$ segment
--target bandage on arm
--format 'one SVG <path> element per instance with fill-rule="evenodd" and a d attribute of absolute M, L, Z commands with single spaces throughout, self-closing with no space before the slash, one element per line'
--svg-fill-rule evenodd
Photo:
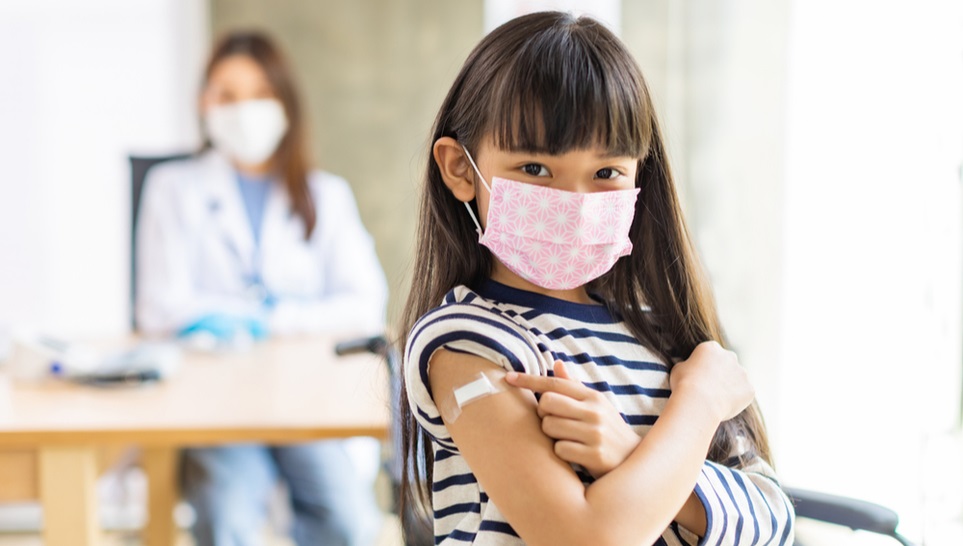
<path fill-rule="evenodd" d="M 479 372 L 471 381 L 453 389 L 450 393 L 446 393 L 438 403 L 438 409 L 445 422 L 451 423 L 457 420 L 461 413 L 463 408 L 470 404 L 503 391 L 498 385 L 500 379 L 492 380 L 487 374 Z"/>

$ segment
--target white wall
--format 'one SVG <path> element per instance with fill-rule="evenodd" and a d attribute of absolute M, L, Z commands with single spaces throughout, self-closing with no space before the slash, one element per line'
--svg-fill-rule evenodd
<path fill-rule="evenodd" d="M 899 510 L 907 534 L 949 544 L 935 529 L 963 512 L 963 444 L 959 430 L 961 374 L 963 215 L 959 170 L 963 155 L 963 5 L 957 0 L 926 0 L 912 4 L 863 0 L 655 0 L 623 3 L 623 35 L 639 59 L 660 108 L 675 172 L 683 191 L 687 217 L 713 283 L 730 341 L 753 379 L 769 427 L 779 473 L 788 484 L 874 500 Z"/>
<path fill-rule="evenodd" d="M 620 32 L 622 0 L 484 0 L 484 27 L 486 33 L 500 25 L 516 17 L 533 12 L 553 10 L 562 11 L 567 11 L 577 14 L 588 14 L 606 24 L 615 32 Z"/>
<path fill-rule="evenodd" d="M 788 0 L 735 0 L 721 3 L 714 0 L 692 0 L 673 7 L 674 34 L 681 50 L 674 55 L 676 96 L 670 96 L 667 125 L 676 161 L 682 164 L 680 180 L 692 233 L 715 289 L 720 316 L 730 342 L 751 375 L 777 450 L 779 435 L 784 428 L 780 420 L 784 405 L 777 393 L 781 370 L 778 360 L 781 304 L 784 233 L 780 221 L 785 209 L 784 199 L 787 63 Z"/>
<path fill-rule="evenodd" d="M 782 351 L 781 422 L 780 447 L 783 478 L 815 488 L 861 496 L 896 508 L 904 517 L 908 533 L 919 537 L 930 493 L 922 487 L 929 473 L 959 476 L 959 468 L 931 468 L 926 445 L 959 425 L 961 370 L 961 198 L 959 170 L 963 152 L 963 9 L 959 1 L 927 0 L 912 3 L 809 0 L 792 4 L 786 173 L 785 262 Z"/>
<path fill-rule="evenodd" d="M 127 154 L 168 152 L 197 146 L 194 91 L 208 43 L 206 2 L 199 0 L 86 0 L 5 0 L 0 6 L 0 151 L 4 173 L 0 174 L 0 329 L 28 327 L 66 336 L 114 334 L 128 329 L 130 204 Z"/>

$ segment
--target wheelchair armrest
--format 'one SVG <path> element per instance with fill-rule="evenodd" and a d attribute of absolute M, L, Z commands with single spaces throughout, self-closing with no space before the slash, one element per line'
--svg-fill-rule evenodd
<path fill-rule="evenodd" d="M 389 347 L 388 341 L 384 335 L 375 335 L 351 339 L 339 342 L 335 346 L 335 353 L 339 356 L 368 352 L 378 355 L 384 356 L 387 352 Z"/>
<path fill-rule="evenodd" d="M 794 504 L 797 517 L 807 518 L 848 527 L 854 530 L 863 530 L 891 536 L 895 536 L 899 518 L 895 512 L 885 507 L 865 501 L 813 491 L 784 487 L 784 490 Z"/>

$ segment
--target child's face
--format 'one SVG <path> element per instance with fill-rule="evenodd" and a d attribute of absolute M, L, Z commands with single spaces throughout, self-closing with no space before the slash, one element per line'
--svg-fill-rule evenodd
<path fill-rule="evenodd" d="M 557 155 L 553 155 L 506 151 L 497 148 L 490 139 L 486 139 L 480 146 L 475 159 L 479 169 L 490 186 L 493 178 L 504 178 L 528 184 L 540 185 L 571 192 L 585 193 L 632 189 L 635 185 L 638 163 L 638 158 L 630 156 L 610 156 L 601 147 L 570 151 Z M 480 182 L 474 189 L 480 216 L 480 221 L 485 228 L 490 194 Z"/>
<path fill-rule="evenodd" d="M 489 185 L 494 178 L 503 178 L 526 184 L 538 185 L 571 192 L 590 193 L 634 189 L 639 159 L 633 156 L 610 156 L 604 149 L 596 147 L 571 151 L 555 155 L 509 151 L 498 149 L 490 138 L 481 143 L 474 157 L 480 173 Z M 461 143 L 450 137 L 442 137 L 433 144 L 433 156 L 445 185 L 459 201 L 467 203 L 477 198 L 478 217 L 483 229 L 487 228 L 490 194 L 478 178 Z M 553 289 L 546 289 L 527 280 L 507 267 L 495 256 L 491 278 L 510 286 L 582 303 L 593 303 L 584 287 Z"/>

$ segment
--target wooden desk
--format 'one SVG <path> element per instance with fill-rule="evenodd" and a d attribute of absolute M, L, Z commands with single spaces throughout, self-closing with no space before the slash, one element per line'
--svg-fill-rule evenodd
<path fill-rule="evenodd" d="M 100 543 L 95 492 L 98 449 L 119 445 L 138 444 L 144 448 L 143 464 L 149 480 L 149 519 L 144 539 L 151 546 L 173 545 L 175 534 L 172 512 L 176 499 L 176 457 L 178 448 L 190 445 L 209 445 L 239 442 L 283 443 L 364 435 L 385 438 L 389 421 L 387 369 L 382 359 L 371 354 L 337 358 L 333 351 L 334 341 L 320 337 L 267 342 L 246 353 L 215 356 L 185 353 L 181 369 L 168 380 L 158 384 L 132 388 L 107 389 L 52 382 L 31 385 L 12 383 L 0 373 L 0 450 L 17 453 L 20 458 L 36 452 L 36 488 L 44 508 L 44 543 L 48 546 L 85 546 Z"/>

